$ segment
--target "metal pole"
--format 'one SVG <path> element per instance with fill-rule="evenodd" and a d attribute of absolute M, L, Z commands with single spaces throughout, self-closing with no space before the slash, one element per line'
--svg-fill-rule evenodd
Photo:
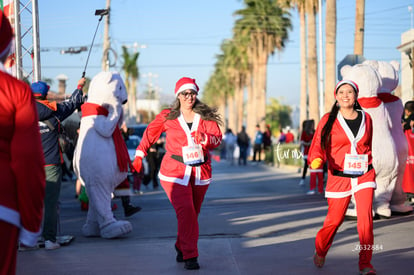
<path fill-rule="evenodd" d="M 413 39 L 413 10 L 412 6 L 408 6 L 408 10 L 410 13 L 411 18 L 410 27 L 410 48 L 410 55 L 409 55 L 411 64 L 412 76 L 412 80 L 411 78 L 412 83 L 411 88 L 412 86 L 411 97 L 413 96 L 414 86 L 414 58 Z"/>
<path fill-rule="evenodd" d="M 106 8 L 109 12 L 105 20 L 104 34 L 103 49 L 102 67 L 102 71 L 108 71 L 109 69 L 109 62 L 108 58 L 110 45 L 109 33 L 110 15 L 110 6 L 111 2 L 112 1 L 108 0 L 106 2 Z"/>
<path fill-rule="evenodd" d="M 41 80 L 41 72 L 40 51 L 40 43 L 39 24 L 38 7 L 37 0 L 32 0 L 32 14 L 33 36 L 33 61 L 34 67 L 33 65 L 34 70 L 33 75 L 33 82 L 36 82 Z"/>
<path fill-rule="evenodd" d="M 19 80 L 23 79 L 23 71 L 22 66 L 23 68 L 22 59 L 22 51 L 21 47 L 22 43 L 21 38 L 20 14 L 20 2 L 19 0 L 15 0 L 14 3 L 14 16 L 15 20 L 14 21 L 15 43 L 15 70 L 16 70 L 15 74 L 16 78 L 21 79 Z"/>
<path fill-rule="evenodd" d="M 324 94 L 323 87 L 324 89 L 323 80 L 323 52 L 322 45 L 323 47 L 322 30 L 322 1 L 318 0 L 319 2 L 319 102 L 319 107 L 320 117 L 321 119 L 324 114 Z"/>

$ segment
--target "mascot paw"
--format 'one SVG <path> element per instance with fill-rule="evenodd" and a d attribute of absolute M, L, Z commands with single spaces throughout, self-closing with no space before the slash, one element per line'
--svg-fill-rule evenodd
<path fill-rule="evenodd" d="M 380 217 L 385 218 L 390 218 L 391 216 L 391 210 L 388 208 L 377 208 L 375 211 L 375 213 L 379 215 Z"/>
<path fill-rule="evenodd" d="M 120 237 L 129 233 L 132 231 L 132 224 L 128 221 L 116 221 L 112 223 L 111 223 L 103 228 L 101 230 L 101 234 L 102 238 L 110 239 Z"/>
<path fill-rule="evenodd" d="M 394 212 L 401 213 L 405 213 L 412 212 L 413 211 L 413 207 L 410 205 L 401 204 L 399 205 L 390 205 L 391 211 Z"/>
<path fill-rule="evenodd" d="M 350 217 L 357 217 L 357 214 L 356 209 L 354 209 L 348 208 L 346 212 L 345 216 Z"/>
<path fill-rule="evenodd" d="M 100 230 L 99 225 L 96 221 L 95 223 L 87 223 L 83 225 L 82 230 L 82 234 L 86 237 L 100 237 Z"/>

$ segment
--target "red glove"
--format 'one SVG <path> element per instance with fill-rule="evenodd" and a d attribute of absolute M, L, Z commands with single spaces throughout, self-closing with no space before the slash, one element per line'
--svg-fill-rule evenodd
<path fill-rule="evenodd" d="M 135 157 L 134 161 L 133 161 L 132 165 L 137 173 L 140 173 L 142 169 L 142 158 L 140 157 Z"/>
<path fill-rule="evenodd" d="M 206 143 L 206 136 L 205 134 L 198 131 L 194 131 L 196 132 L 192 132 L 191 135 L 193 139 L 196 144 L 200 144 L 205 145 Z"/>

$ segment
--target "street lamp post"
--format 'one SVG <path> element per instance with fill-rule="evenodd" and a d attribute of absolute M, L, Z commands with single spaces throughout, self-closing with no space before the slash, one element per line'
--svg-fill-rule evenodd
<path fill-rule="evenodd" d="M 414 89 L 414 56 L 413 39 L 414 41 L 413 34 L 413 8 L 412 6 L 408 6 L 408 10 L 410 13 L 411 18 L 410 25 L 410 37 L 411 35 L 410 44 L 410 56 L 409 54 L 410 59 L 412 74 L 412 90 L 411 95 L 413 95 Z"/>

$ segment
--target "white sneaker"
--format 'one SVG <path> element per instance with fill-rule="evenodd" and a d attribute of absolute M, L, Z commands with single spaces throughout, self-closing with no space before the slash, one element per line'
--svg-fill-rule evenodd
<path fill-rule="evenodd" d="M 49 240 L 46 240 L 45 243 L 45 249 L 48 250 L 54 250 L 60 248 L 60 244 L 56 242 L 53 242 Z"/>
<path fill-rule="evenodd" d="M 308 195 L 312 195 L 316 194 L 315 190 L 311 190 L 306 193 Z"/>
<path fill-rule="evenodd" d="M 301 179 L 299 185 L 299 186 L 303 186 L 305 183 L 304 179 Z"/>

